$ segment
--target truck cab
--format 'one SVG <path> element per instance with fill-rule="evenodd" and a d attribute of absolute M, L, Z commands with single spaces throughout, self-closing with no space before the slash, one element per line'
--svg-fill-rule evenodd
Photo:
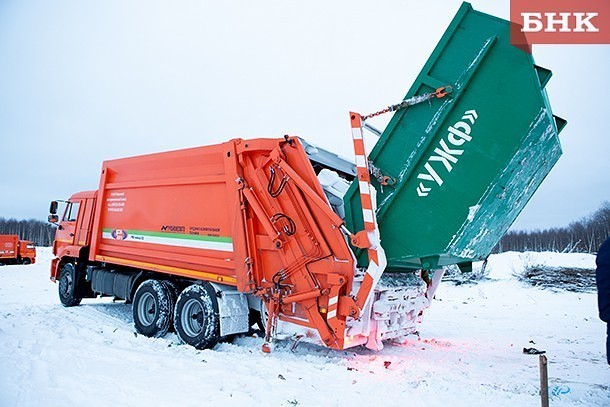
<path fill-rule="evenodd" d="M 24 240 L 20 240 L 18 246 L 19 258 L 22 264 L 31 264 L 35 263 L 36 259 L 36 248 L 34 242 Z"/>
<path fill-rule="evenodd" d="M 68 259 L 76 261 L 82 260 L 86 260 L 88 256 L 88 250 L 91 240 L 90 234 L 97 191 L 84 191 L 73 194 L 67 201 L 52 201 L 50 207 L 49 222 L 56 224 L 57 226 L 55 238 L 53 245 L 53 253 L 55 257 L 52 261 L 51 273 L 50 277 L 52 281 L 56 281 L 60 268 L 60 263 Z M 61 218 L 57 214 L 61 212 Z M 63 204 L 61 209 L 58 207 Z"/>

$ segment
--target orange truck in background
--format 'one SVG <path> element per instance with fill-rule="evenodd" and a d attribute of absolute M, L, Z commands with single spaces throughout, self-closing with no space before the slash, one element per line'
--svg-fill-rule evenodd
<path fill-rule="evenodd" d="M 18 235 L 0 235 L 0 265 L 13 264 L 31 264 L 36 262 L 36 249 L 34 244 L 30 241 L 20 240 Z"/>

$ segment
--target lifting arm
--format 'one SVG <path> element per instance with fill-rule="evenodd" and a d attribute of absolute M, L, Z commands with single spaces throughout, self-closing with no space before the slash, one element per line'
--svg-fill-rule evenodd
<path fill-rule="evenodd" d="M 356 157 L 357 175 L 365 229 L 352 237 L 352 243 L 358 247 L 367 248 L 368 250 L 369 264 L 365 275 L 356 296 L 356 303 L 361 310 L 363 310 L 374 294 L 374 288 L 377 284 L 387 264 L 385 253 L 380 242 L 380 236 L 375 212 L 376 206 L 375 190 L 370 183 L 370 175 L 367 156 L 365 152 L 362 127 L 362 117 L 359 113 L 350 112 L 350 117 L 355 156 Z"/>

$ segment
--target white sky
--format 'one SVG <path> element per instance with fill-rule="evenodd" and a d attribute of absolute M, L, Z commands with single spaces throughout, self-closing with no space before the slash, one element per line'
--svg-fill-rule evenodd
<path fill-rule="evenodd" d="M 97 188 L 102 160 L 220 142 L 231 138 L 280 137 L 285 134 L 297 135 L 348 157 L 352 154 L 347 111 L 371 112 L 402 99 L 462 2 L 458 1 L 238 1 L 3 1 L 0 7 L 0 216 L 46 219 L 49 200 L 69 197 L 73 192 Z M 554 112 L 570 122 L 561 135 L 564 155 L 514 225 L 516 229 L 527 229 L 562 226 L 594 212 L 604 200 L 610 200 L 610 138 L 603 127 L 608 115 L 610 45 L 538 45 L 533 48 L 536 62 L 554 72 L 547 88 Z M 509 1 L 473 1 L 474 8 L 507 19 L 509 15 Z M 383 128 L 385 121 L 376 121 L 377 126 Z"/>

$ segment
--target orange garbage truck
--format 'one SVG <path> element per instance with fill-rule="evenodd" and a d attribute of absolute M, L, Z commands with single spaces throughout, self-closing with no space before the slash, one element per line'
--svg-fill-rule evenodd
<path fill-rule="evenodd" d="M 31 264 L 36 262 L 36 248 L 32 241 L 20 240 L 18 235 L 0 235 L 0 265 L 13 264 Z"/>
<path fill-rule="evenodd" d="M 510 44 L 510 23 L 475 11 L 465 2 L 402 102 L 375 113 L 349 115 L 355 159 L 354 163 L 296 137 L 235 139 L 220 144 L 105 161 L 97 190 L 76 193 L 64 202 L 65 208 L 58 212 L 59 201 L 51 202 L 49 221 L 57 225 L 50 279 L 58 284 L 59 297 L 64 306 L 77 306 L 84 297 L 111 296 L 131 302 L 136 331 L 157 338 L 172 328 L 183 342 L 198 348 L 212 348 L 219 340 L 249 331 L 256 321 L 265 330 L 264 352 L 273 338 L 293 338 L 339 349 L 362 345 L 378 351 L 386 341 L 401 341 L 416 331 L 448 265 L 471 271 L 473 261 L 485 259 L 562 154 L 558 134 L 567 122 L 553 115 L 544 88 L 552 72 L 536 65 L 528 51 Z M 384 132 L 377 132 L 368 120 L 387 112 L 394 114 Z M 364 128 L 380 137 L 369 155 L 365 147 Z"/>
<path fill-rule="evenodd" d="M 199 348 L 211 347 L 223 337 L 248 331 L 254 318 L 261 320 L 270 336 L 279 331 L 316 339 L 327 346 L 339 349 L 346 347 L 346 319 L 360 317 L 363 302 L 350 294 L 359 281 L 355 271 L 355 260 L 344 230 L 344 221 L 333 210 L 301 142 L 296 138 L 286 137 L 281 139 L 232 140 L 223 144 L 107 161 L 103 164 L 99 190 L 74 194 L 67 202 L 61 221 L 57 215 L 57 200 L 51 203 L 50 221 L 58 224 L 53 250 L 56 255 L 51 267 L 51 281 L 58 281 L 60 301 L 67 306 L 78 305 L 82 298 L 109 295 L 133 302 L 133 317 L 137 331 L 148 336 L 163 336 L 172 324 L 182 341 Z M 329 173 L 334 182 L 342 182 L 336 172 Z"/>

